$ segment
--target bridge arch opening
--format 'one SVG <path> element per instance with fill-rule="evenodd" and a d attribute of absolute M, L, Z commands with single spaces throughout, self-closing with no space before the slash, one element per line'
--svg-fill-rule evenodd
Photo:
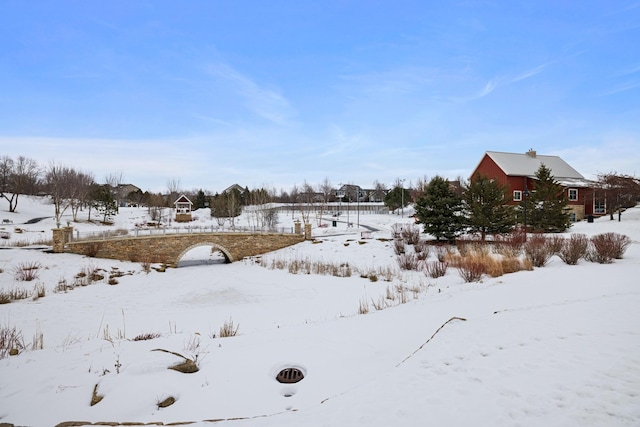
<path fill-rule="evenodd" d="M 176 259 L 176 266 L 181 267 L 197 265 L 230 263 L 233 261 L 233 257 L 227 249 L 215 243 L 209 242 L 201 242 L 188 247 L 180 253 Z"/>

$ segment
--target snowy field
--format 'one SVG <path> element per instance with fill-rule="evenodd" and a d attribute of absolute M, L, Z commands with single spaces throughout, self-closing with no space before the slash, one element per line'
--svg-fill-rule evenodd
<path fill-rule="evenodd" d="M 0 240 L 0 290 L 8 292 L 44 290 L 45 295 L 0 305 L 0 327 L 20 331 L 26 350 L 0 360 L 0 423 L 30 426 L 52 426 L 65 421 L 168 424 L 187 421 L 199 425 L 240 426 L 639 426 L 640 418 L 640 207 L 626 211 L 619 222 L 604 218 L 575 224 L 569 232 L 591 235 L 611 231 L 629 236 L 633 241 L 623 259 L 604 265 L 582 261 L 576 266 L 566 265 L 555 255 L 545 267 L 466 284 L 453 267 L 441 279 L 399 270 L 390 237 L 392 224 L 410 220 L 396 215 L 360 215 L 360 223 L 378 229 L 368 240 L 361 239 L 360 231 L 340 221 L 337 227 L 313 228 L 314 240 L 262 256 L 264 264 L 300 260 L 350 265 L 352 277 L 304 274 L 266 268 L 253 259 L 226 264 L 206 247 L 190 250 L 178 269 L 145 272 L 142 264 L 45 252 L 42 243 L 51 238 L 53 206 L 22 196 L 16 213 L 8 213 L 6 203 L 0 201 L 0 217 L 14 223 L 1 225 L 11 238 Z M 111 228 L 131 228 L 146 218 L 146 209 L 122 208 Z M 306 377 L 296 384 L 280 384 L 274 377 L 288 366 L 300 369 Z M 61 284 L 79 283 L 78 273 L 98 270 L 105 278 L 61 292 Z M 16 268 L 30 264 L 38 266 L 36 279 L 29 282 L 15 280 Z M 198 372 L 186 374 L 167 368 L 185 360 L 172 352 L 197 361 Z M 238 329 L 235 337 L 219 338 L 221 326 L 232 322 Z M 392 282 L 361 277 L 380 271 L 393 271 Z M 102 230 L 106 227 L 82 222 L 71 224 L 80 232 Z M 385 298 L 400 286 L 408 290 L 405 302 Z M 215 224 L 200 210 L 195 223 L 201 225 Z M 281 226 L 291 226 L 295 216 L 280 214 Z M 35 243 L 21 248 L 8 247 L 10 242 Z M 169 397 L 176 402 L 160 409 L 159 404 Z M 388 307 L 378 311 L 373 305 L 386 300 Z M 91 407 L 93 394 L 103 399 Z M 45 217 L 37 223 L 25 224 L 28 220 Z M 363 304 L 370 312 L 361 315 Z M 146 335 L 154 339 L 134 340 Z"/>

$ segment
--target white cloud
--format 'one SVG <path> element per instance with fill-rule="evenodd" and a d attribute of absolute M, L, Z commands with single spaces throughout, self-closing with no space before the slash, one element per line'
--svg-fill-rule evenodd
<path fill-rule="evenodd" d="M 216 77 L 222 79 L 231 84 L 233 88 L 244 100 L 248 108 L 256 114 L 265 119 L 276 124 L 286 124 L 296 113 L 290 102 L 278 90 L 262 87 L 257 83 L 247 76 L 241 73 L 227 64 L 220 63 L 209 67 L 209 72 Z"/>

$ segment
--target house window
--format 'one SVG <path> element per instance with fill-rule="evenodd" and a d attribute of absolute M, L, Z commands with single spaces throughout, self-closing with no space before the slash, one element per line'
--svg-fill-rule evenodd
<path fill-rule="evenodd" d="M 518 190 L 514 190 L 513 193 L 513 200 L 516 201 L 521 201 L 522 199 L 522 191 Z"/>
<path fill-rule="evenodd" d="M 569 189 L 568 191 L 569 201 L 577 201 L 578 199 L 578 190 L 576 189 Z"/>
<path fill-rule="evenodd" d="M 594 200 L 594 214 L 605 214 L 606 212 L 606 204 L 605 200 L 601 199 L 598 199 Z"/>

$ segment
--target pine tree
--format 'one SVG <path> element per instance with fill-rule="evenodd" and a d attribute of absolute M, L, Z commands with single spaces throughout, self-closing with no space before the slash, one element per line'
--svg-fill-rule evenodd
<path fill-rule="evenodd" d="M 534 189 L 530 195 L 531 204 L 527 206 L 530 213 L 528 223 L 531 229 L 535 231 L 550 232 L 563 232 L 571 226 L 570 215 L 568 208 L 568 198 L 561 184 L 558 183 L 551 174 L 551 170 L 542 163 L 535 174 L 536 178 Z"/>
<path fill-rule="evenodd" d="M 481 175 L 473 178 L 469 184 L 463 191 L 464 204 L 467 221 L 470 231 L 480 233 L 482 241 L 484 242 L 487 234 L 502 233 L 507 233 L 511 231 L 515 224 L 515 213 L 513 207 L 508 204 L 505 196 L 508 190 L 506 186 L 501 185 L 494 180 L 490 180 L 487 176 Z"/>
<path fill-rule="evenodd" d="M 428 184 L 423 195 L 416 201 L 415 206 L 417 222 L 423 224 L 425 233 L 431 234 L 439 241 L 444 238 L 449 241 L 453 241 L 464 230 L 464 221 L 462 199 L 451 187 L 448 181 L 441 177 L 436 176 Z"/>
<path fill-rule="evenodd" d="M 388 207 L 390 211 L 394 211 L 399 208 L 405 207 L 412 201 L 410 191 L 407 189 L 403 188 L 399 185 L 397 185 L 385 195 L 384 200 L 384 204 Z"/>

